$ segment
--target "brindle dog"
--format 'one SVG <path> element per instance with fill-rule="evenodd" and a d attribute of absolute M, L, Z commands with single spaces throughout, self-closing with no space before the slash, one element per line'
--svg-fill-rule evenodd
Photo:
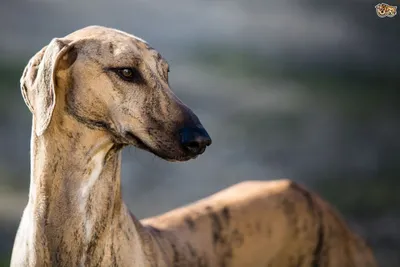
<path fill-rule="evenodd" d="M 122 200 L 120 175 L 122 147 L 131 145 L 142 148 L 168 161 L 186 161 L 203 153 L 211 140 L 196 115 L 173 94 L 168 83 L 168 65 L 161 55 L 144 41 L 132 35 L 114 29 L 92 26 L 77 31 L 63 38 L 54 39 L 31 59 L 24 71 L 21 81 L 22 95 L 33 116 L 31 147 L 31 178 L 28 203 L 24 211 L 14 245 L 11 266 L 20 267 L 72 266 L 203 267 L 217 266 L 222 267 L 371 267 L 376 265 L 371 251 L 358 236 L 353 233 L 333 209 L 315 194 L 288 180 L 267 182 L 255 181 L 241 183 L 193 204 L 167 213 L 161 216 L 140 221 L 132 215 Z"/>

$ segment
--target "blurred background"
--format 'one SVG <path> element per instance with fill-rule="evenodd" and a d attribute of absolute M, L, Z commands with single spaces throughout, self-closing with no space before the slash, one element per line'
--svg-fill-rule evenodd
<path fill-rule="evenodd" d="M 54 37 L 61 37 L 79 28 L 94 24 L 113 27 L 132 33 L 146 40 L 168 60 L 171 66 L 170 83 L 177 95 L 196 112 L 213 139 L 213 144 L 204 155 L 193 161 L 177 164 L 165 162 L 148 153 L 132 148 L 123 151 L 123 195 L 132 212 L 140 218 L 158 214 L 199 199 L 240 181 L 252 179 L 263 180 L 290 178 L 303 184 L 320 194 L 340 211 L 353 229 L 366 239 L 373 249 L 381 265 L 385 267 L 400 267 L 400 109 L 399 66 L 400 17 L 378 19 L 374 6 L 379 2 L 364 0 L 271 0 L 191 1 L 187 0 L 151 1 L 68 1 L 59 0 L 37 1 L 8 1 L 0 3 L 0 266 L 7 266 L 16 229 L 28 196 L 29 176 L 29 154 L 31 115 L 20 94 L 19 81 L 22 71 L 31 56 L 47 44 Z M 394 6 L 400 2 L 390 1 Z"/>

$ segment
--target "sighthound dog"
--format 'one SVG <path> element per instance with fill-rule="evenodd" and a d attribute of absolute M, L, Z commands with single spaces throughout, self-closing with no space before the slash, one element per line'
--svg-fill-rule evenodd
<path fill-rule="evenodd" d="M 143 40 L 118 30 L 96 26 L 92 26 L 77 31 L 63 38 L 54 39 L 30 60 L 21 79 L 22 96 L 33 115 L 31 147 L 31 177 L 28 203 L 24 211 L 16 237 L 10 266 L 21 267 L 71 266 L 206 267 L 367 267 L 377 266 L 372 253 L 362 240 L 350 230 L 333 208 L 315 194 L 288 180 L 267 182 L 253 181 L 240 183 L 198 202 L 156 217 L 139 221 L 130 212 L 122 200 L 120 175 L 122 147 L 131 145 L 142 148 L 168 161 L 186 161 L 203 153 L 211 140 L 196 115 L 173 94 L 169 87 L 167 62 Z"/>

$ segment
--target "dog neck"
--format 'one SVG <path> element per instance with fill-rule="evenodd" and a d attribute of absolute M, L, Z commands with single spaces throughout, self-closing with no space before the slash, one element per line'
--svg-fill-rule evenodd
<path fill-rule="evenodd" d="M 66 117 L 56 122 L 57 126 L 47 130 L 44 135 L 38 137 L 32 131 L 31 148 L 31 180 L 28 206 L 32 212 L 33 242 L 38 247 L 43 247 L 42 255 L 48 262 L 69 263 L 73 266 L 86 265 L 94 258 L 95 250 L 110 242 L 110 231 L 117 222 L 121 224 L 121 217 L 126 216 L 122 201 L 120 186 L 120 177 L 121 155 L 120 149 L 101 131 L 88 129 L 72 119 Z"/>

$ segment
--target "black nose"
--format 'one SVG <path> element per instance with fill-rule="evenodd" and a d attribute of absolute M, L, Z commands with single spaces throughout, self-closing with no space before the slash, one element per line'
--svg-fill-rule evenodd
<path fill-rule="evenodd" d="M 211 145 L 212 141 L 206 130 L 203 128 L 199 128 L 195 127 L 195 128 L 186 127 L 182 129 L 181 128 L 180 133 L 181 143 L 184 148 L 185 149 L 192 154 L 197 155 L 202 154 L 205 150 L 207 146 Z"/>

